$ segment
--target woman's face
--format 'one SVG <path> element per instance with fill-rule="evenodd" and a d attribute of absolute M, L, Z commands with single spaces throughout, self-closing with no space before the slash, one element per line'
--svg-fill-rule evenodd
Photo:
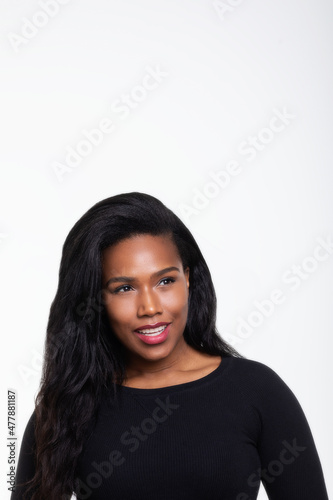
<path fill-rule="evenodd" d="M 189 269 L 183 270 L 182 263 L 176 247 L 170 238 L 165 236 L 139 235 L 122 241 L 104 250 L 102 256 L 103 299 L 110 325 L 114 333 L 126 349 L 129 363 L 134 367 L 137 362 L 156 361 L 169 358 L 172 362 L 184 348 L 185 341 L 183 335 L 186 324 L 188 311 L 189 279 Z"/>

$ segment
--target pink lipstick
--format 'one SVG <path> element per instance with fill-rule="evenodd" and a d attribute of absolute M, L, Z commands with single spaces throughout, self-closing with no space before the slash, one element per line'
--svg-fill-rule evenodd
<path fill-rule="evenodd" d="M 151 325 L 147 328 L 139 328 L 147 331 L 144 333 L 137 331 L 134 332 L 144 343 L 152 345 L 162 343 L 167 339 L 170 328 L 170 324 L 165 324 L 165 323 L 160 326 L 154 326 L 154 329 Z M 149 328 L 151 331 L 151 333 L 148 332 Z"/>

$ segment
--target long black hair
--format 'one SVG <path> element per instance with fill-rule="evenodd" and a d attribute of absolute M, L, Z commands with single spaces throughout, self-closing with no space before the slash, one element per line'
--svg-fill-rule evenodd
<path fill-rule="evenodd" d="M 210 273 L 204 258 L 192 234 L 179 218 L 159 200 L 147 193 L 131 192 L 116 195 L 100 201 L 88 210 L 74 225 L 64 242 L 60 266 L 58 288 L 50 309 L 45 346 L 41 384 L 35 403 L 36 472 L 30 484 L 33 500 L 55 500 L 70 498 L 75 488 L 75 471 L 79 456 L 82 451 L 89 426 L 96 416 L 99 404 L 105 390 L 116 392 L 116 384 L 124 382 L 126 373 L 123 346 L 111 330 L 105 311 L 102 298 L 102 267 L 101 256 L 104 249 L 132 236 L 146 234 L 155 236 L 168 235 L 176 245 L 184 268 L 189 267 L 190 271 L 189 281 L 188 320 L 183 334 L 186 342 L 198 351 L 212 355 L 242 357 L 219 336 L 216 327 L 216 297 Z"/>

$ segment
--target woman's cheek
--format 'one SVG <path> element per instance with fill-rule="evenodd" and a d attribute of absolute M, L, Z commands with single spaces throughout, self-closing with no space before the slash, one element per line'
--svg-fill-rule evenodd
<path fill-rule="evenodd" d="M 188 299 L 187 295 L 181 292 L 176 295 L 174 295 L 166 298 L 163 302 L 164 307 L 171 312 L 172 312 L 176 315 L 180 313 L 182 313 L 186 311 L 188 306 Z"/>

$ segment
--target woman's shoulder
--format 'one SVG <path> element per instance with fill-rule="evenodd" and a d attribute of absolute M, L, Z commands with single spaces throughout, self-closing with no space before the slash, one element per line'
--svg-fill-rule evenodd
<path fill-rule="evenodd" d="M 244 405 L 249 406 L 255 409 L 263 416 L 270 418 L 276 418 L 279 414 L 282 419 L 287 415 L 297 415 L 301 420 L 304 417 L 303 412 L 297 397 L 289 386 L 274 369 L 261 362 L 244 358 L 233 357 L 226 360 L 225 379 L 229 381 L 229 390 L 242 399 Z"/>
<path fill-rule="evenodd" d="M 288 394 L 288 395 L 292 394 L 290 388 L 277 372 L 272 368 L 266 364 L 252 359 L 236 357 L 227 357 L 225 359 L 227 367 L 225 375 L 229 380 L 233 381 L 240 390 L 244 389 L 246 394 L 261 395 L 266 396 L 273 393 L 276 396 Z"/>
<path fill-rule="evenodd" d="M 224 359 L 229 363 L 233 370 L 234 370 L 241 375 L 259 376 L 265 374 L 274 376 L 278 376 L 276 372 L 271 367 L 264 363 L 259 361 L 243 357 L 229 356 L 225 356 Z"/>
<path fill-rule="evenodd" d="M 232 360 L 232 364 L 240 371 L 246 373 L 250 372 L 253 373 L 266 373 L 270 372 L 272 373 L 276 373 L 271 367 L 264 363 L 256 360 L 244 357 L 229 356 L 224 358 L 227 359 Z"/>

